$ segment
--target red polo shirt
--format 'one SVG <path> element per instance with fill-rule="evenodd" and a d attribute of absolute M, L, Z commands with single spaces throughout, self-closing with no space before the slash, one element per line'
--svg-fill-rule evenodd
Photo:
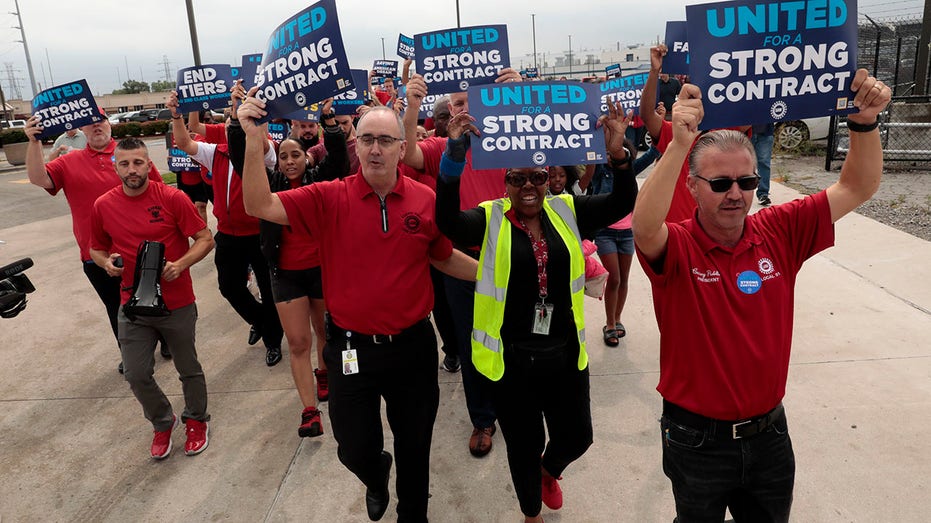
<path fill-rule="evenodd" d="M 429 188 L 400 175 L 394 189 L 385 197 L 384 205 L 360 173 L 341 180 L 316 183 L 296 189 L 277 193 L 283 204 L 292 228 L 297 233 L 309 234 L 318 240 L 320 246 L 323 287 L 326 304 L 335 324 L 342 328 L 366 334 L 396 334 L 427 317 L 433 307 L 433 293 L 429 270 L 429 259 L 446 260 L 452 253 L 451 243 L 439 231 L 435 222 L 435 195 Z"/>
<path fill-rule="evenodd" d="M 496 199 L 506 196 L 505 178 L 505 169 L 474 170 L 472 166 L 472 153 L 471 148 L 467 153 L 465 167 L 460 179 L 460 210 L 472 209 L 482 202 Z M 438 175 L 441 156 L 446 147 L 446 138 L 438 137 L 430 137 L 418 143 L 424 157 L 424 173 L 435 180 Z"/>
<path fill-rule="evenodd" d="M 138 245 L 145 240 L 162 242 L 165 246 L 165 260 L 173 261 L 183 256 L 190 248 L 188 239 L 206 227 L 190 199 L 180 190 L 161 184 L 151 183 L 143 194 L 133 197 L 127 196 L 121 187 L 115 187 L 100 197 L 93 206 L 91 248 L 120 254 L 124 262 L 121 285 L 121 303 L 125 304 L 131 297 Z M 185 270 L 173 281 L 160 280 L 162 295 L 168 310 L 174 310 L 194 303 L 195 299 L 189 270 Z"/>
<path fill-rule="evenodd" d="M 668 243 L 660 272 L 656 272 L 638 250 L 638 257 L 652 285 L 655 313 L 660 332 L 660 380 L 657 389 L 666 400 L 695 413 L 719 420 L 736 420 L 763 414 L 775 407 L 784 397 L 791 345 L 796 274 L 806 259 L 833 245 L 834 233 L 826 192 L 765 209 L 746 218 L 743 236 L 734 248 L 726 248 L 712 240 L 695 220 L 667 224 L 669 231 Z"/>
<path fill-rule="evenodd" d="M 55 187 L 46 190 L 53 196 L 63 189 L 71 211 L 73 226 L 73 232 L 79 248 L 82 262 L 90 260 L 88 245 L 90 238 L 91 212 L 96 199 L 114 187 L 123 185 L 114 166 L 114 154 L 116 143 L 112 138 L 106 148 L 100 152 L 89 147 L 60 156 L 46 165 L 46 171 Z M 157 168 L 150 162 L 148 179 L 161 183 L 162 179 Z"/>

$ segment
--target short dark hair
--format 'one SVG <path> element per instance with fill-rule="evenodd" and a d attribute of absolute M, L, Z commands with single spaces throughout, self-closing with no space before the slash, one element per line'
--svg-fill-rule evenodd
<path fill-rule="evenodd" d="M 118 142 L 116 148 L 120 150 L 132 150 L 143 149 L 147 151 L 147 147 L 144 142 L 140 139 L 135 137 L 126 137 Z"/>

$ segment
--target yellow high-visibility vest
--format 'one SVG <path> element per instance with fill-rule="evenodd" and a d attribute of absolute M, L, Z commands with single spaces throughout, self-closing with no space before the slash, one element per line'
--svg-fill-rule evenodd
<path fill-rule="evenodd" d="M 486 228 L 479 261 L 474 300 L 474 318 L 471 344 L 473 364 L 478 372 L 495 382 L 504 375 L 504 355 L 500 333 L 503 322 L 508 283 L 511 267 L 511 242 L 512 228 L 504 214 L 511 208 L 510 199 L 504 198 L 479 204 L 485 210 Z M 581 238 L 575 216 L 574 201 L 571 195 L 547 196 L 543 204 L 543 210 L 565 244 L 570 256 L 570 281 L 571 308 L 577 332 L 579 347 L 578 370 L 586 369 L 588 361 L 585 345 L 584 297 L 585 265 L 581 245 Z"/>

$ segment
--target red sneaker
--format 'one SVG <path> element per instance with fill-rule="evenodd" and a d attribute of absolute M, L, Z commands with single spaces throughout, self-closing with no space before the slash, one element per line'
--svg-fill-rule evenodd
<path fill-rule="evenodd" d="M 169 456 L 172 446 L 172 439 L 171 437 L 173 429 L 178 425 L 178 419 L 174 414 L 173 417 L 172 424 L 170 429 L 163 431 L 153 431 L 154 433 L 151 449 L 151 454 L 152 458 L 159 460 L 163 459 Z"/>
<path fill-rule="evenodd" d="M 323 434 L 320 412 L 317 408 L 312 406 L 304 409 L 301 415 L 301 424 L 298 431 L 300 437 L 315 437 Z"/>
<path fill-rule="evenodd" d="M 185 444 L 185 454 L 189 456 L 196 455 L 204 451 L 207 447 L 209 443 L 209 429 L 208 422 L 189 419 L 185 423 L 186 427 L 185 431 L 187 436 L 187 440 Z"/>
<path fill-rule="evenodd" d="M 562 478 L 555 478 L 543 472 L 542 477 L 542 501 L 547 507 L 553 510 L 557 510 L 561 508 L 563 504 L 563 497 L 562 492 L 557 480 Z"/>
<path fill-rule="evenodd" d="M 327 369 L 314 369 L 314 374 L 316 379 L 317 393 L 317 397 L 319 401 L 327 401 L 329 393 L 328 390 L 328 373 Z"/>

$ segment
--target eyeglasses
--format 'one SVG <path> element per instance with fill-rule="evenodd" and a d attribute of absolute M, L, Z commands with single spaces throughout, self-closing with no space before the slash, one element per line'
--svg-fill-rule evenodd
<path fill-rule="evenodd" d="M 376 139 L 380 147 L 385 148 L 392 146 L 395 142 L 402 141 L 404 139 L 385 135 L 376 136 L 368 134 L 364 134 L 357 137 L 358 142 L 367 147 L 372 146 Z"/>
<path fill-rule="evenodd" d="M 698 175 L 692 175 L 695 177 L 708 182 L 712 192 L 719 193 L 724 193 L 730 190 L 734 182 L 736 182 L 740 190 L 745 191 L 755 190 L 758 186 L 760 177 L 757 175 L 750 175 L 737 178 L 721 177 L 712 179 L 708 179 Z"/>
<path fill-rule="evenodd" d="M 518 173 L 507 170 L 505 178 L 506 183 L 514 187 L 519 188 L 524 186 L 528 180 L 535 186 L 540 186 L 546 183 L 549 179 L 548 171 L 542 170 L 534 171 L 531 173 Z"/>

